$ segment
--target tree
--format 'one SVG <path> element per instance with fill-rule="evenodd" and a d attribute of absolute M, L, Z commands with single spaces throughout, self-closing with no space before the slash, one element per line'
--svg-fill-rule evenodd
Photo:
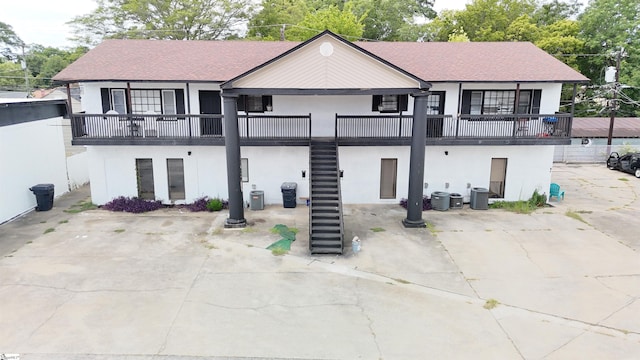
<path fill-rule="evenodd" d="M 384 41 L 414 41 L 418 39 L 419 35 L 416 29 L 420 28 L 416 20 L 425 18 L 429 19 L 434 18 L 436 14 L 433 8 L 433 0 L 353 0 L 347 3 L 352 3 L 355 14 L 360 17 L 364 17 L 364 26 L 363 38 L 368 39 Z"/>
<path fill-rule="evenodd" d="M 24 71 L 19 63 L 9 61 L 0 62 L 0 89 L 7 90 L 17 90 L 24 91 L 26 86 L 25 82 Z"/>
<path fill-rule="evenodd" d="M 249 20 L 248 33 L 247 37 L 251 39 L 272 40 L 277 40 L 281 38 L 283 27 L 301 22 L 309 11 L 309 7 L 304 0 L 263 0 L 261 4 L 261 8 L 259 12 Z"/>
<path fill-rule="evenodd" d="M 619 113 L 626 115 L 635 115 L 640 114 L 640 108 L 637 101 L 640 97 L 640 44 L 638 40 L 640 36 L 640 9 L 637 0 L 591 0 L 585 10 L 578 18 L 580 29 L 579 37 L 585 42 L 585 53 L 596 55 L 580 58 L 580 68 L 582 73 L 587 76 L 596 84 L 604 84 L 603 74 L 607 66 L 614 66 L 616 61 L 615 54 L 623 49 L 625 54 L 621 59 L 619 79 L 621 83 L 632 87 L 622 90 L 622 95 L 631 99 L 621 100 L 621 107 Z"/>
<path fill-rule="evenodd" d="M 17 47 L 24 45 L 24 42 L 20 38 L 14 31 L 11 25 L 7 24 L 3 22 L 0 22 L 0 61 L 3 57 L 7 60 L 15 60 L 17 56 L 16 57 L 15 51 Z"/>
<path fill-rule="evenodd" d="M 68 23 L 73 27 L 74 35 L 73 39 L 80 44 L 91 46 L 106 38 L 134 38 L 155 39 L 200 40 L 220 39 L 237 36 L 240 30 L 238 26 L 247 21 L 253 10 L 253 2 L 249 0 L 97 0 L 98 6 L 92 13 L 76 17 Z"/>
<path fill-rule="evenodd" d="M 313 12 L 307 14 L 304 19 L 295 26 L 286 30 L 286 39 L 291 40 L 303 41 L 312 37 L 325 30 L 329 30 L 346 38 L 357 39 L 361 37 L 364 30 L 364 25 L 361 18 L 356 17 L 350 10 L 348 5 L 342 11 L 336 6 L 330 6 L 330 7 Z"/>
<path fill-rule="evenodd" d="M 507 38 L 506 35 L 509 25 L 522 16 L 533 13 L 536 8 L 536 4 L 535 0 L 475 0 L 466 6 L 465 10 L 458 12 L 456 17 L 460 27 L 467 34 L 471 41 L 503 41 Z"/>
<path fill-rule="evenodd" d="M 535 23 L 541 26 L 550 25 L 559 21 L 572 18 L 577 15 L 580 11 L 581 6 L 578 0 L 569 0 L 569 2 L 565 2 L 560 0 L 553 0 L 548 3 L 544 3 L 534 12 L 533 17 Z"/>

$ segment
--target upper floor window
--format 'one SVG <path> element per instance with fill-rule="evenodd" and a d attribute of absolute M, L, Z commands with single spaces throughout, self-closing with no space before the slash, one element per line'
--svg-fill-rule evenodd
<path fill-rule="evenodd" d="M 462 98 L 462 114 L 479 115 L 521 114 L 537 114 L 540 110 L 540 106 L 541 90 L 520 90 L 518 103 L 516 107 L 516 90 L 464 90 Z"/>
<path fill-rule="evenodd" d="M 263 112 L 272 111 L 273 106 L 272 103 L 272 95 L 242 95 L 238 97 L 237 108 L 238 111 L 253 112 Z"/>
<path fill-rule="evenodd" d="M 130 97 L 131 113 L 136 114 L 152 113 L 173 115 L 185 113 L 184 98 L 184 89 L 130 89 Z M 127 99 L 128 95 L 126 89 L 109 89 L 103 88 L 101 90 L 103 114 L 110 110 L 114 110 L 120 114 L 125 114 L 129 113 Z"/>
<path fill-rule="evenodd" d="M 395 113 L 403 111 L 407 111 L 408 107 L 408 95 L 373 95 L 372 104 L 372 112 L 391 113 Z"/>

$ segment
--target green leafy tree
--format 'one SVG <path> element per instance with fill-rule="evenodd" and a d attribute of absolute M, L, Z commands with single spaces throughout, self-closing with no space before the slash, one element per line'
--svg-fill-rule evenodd
<path fill-rule="evenodd" d="M 563 0 L 553 0 L 547 3 L 544 3 L 534 12 L 533 17 L 535 23 L 541 26 L 550 25 L 559 21 L 572 18 L 579 14 L 581 6 L 579 0 L 561 1 Z"/>
<path fill-rule="evenodd" d="M 621 90 L 621 96 L 619 113 L 628 116 L 636 116 L 640 114 L 638 103 L 640 96 L 640 8 L 637 0 L 591 0 L 585 10 L 578 18 L 580 26 L 580 32 L 579 37 L 585 42 L 585 52 L 597 56 L 591 56 L 580 58 L 580 71 L 587 76 L 596 84 L 604 84 L 604 79 L 603 75 L 607 66 L 614 66 L 616 62 L 615 53 L 624 49 L 624 55 L 621 59 L 619 79 L 621 83 L 632 88 Z M 598 111 L 598 107 L 592 104 L 591 109 Z M 609 96 L 613 93 L 607 90 L 605 95 Z"/>
<path fill-rule="evenodd" d="M 357 39 L 361 38 L 364 28 L 363 19 L 357 17 L 351 11 L 348 5 L 342 11 L 336 6 L 330 6 L 330 7 L 313 12 L 307 14 L 304 19 L 295 26 L 286 30 L 286 39 L 291 40 L 303 41 L 312 37 L 325 30 L 329 30 L 333 32 L 349 39 Z"/>
<path fill-rule="evenodd" d="M 536 4 L 535 0 L 475 0 L 466 6 L 465 10 L 458 12 L 456 17 L 460 27 L 464 30 L 469 37 L 471 41 L 503 41 L 507 38 L 506 34 L 509 26 L 520 17 L 524 15 L 533 13 L 536 8 Z"/>
<path fill-rule="evenodd" d="M 239 31 L 238 26 L 247 21 L 253 10 L 253 2 L 249 0 L 97 0 L 98 6 L 94 11 L 86 15 L 76 17 L 68 23 L 73 27 L 73 40 L 82 45 L 92 46 L 106 38 L 135 38 L 158 39 L 196 40 L 220 39 L 237 36 Z"/>
<path fill-rule="evenodd" d="M 346 4 L 352 3 L 355 15 L 363 17 L 365 26 L 363 34 L 363 38 L 383 41 L 414 41 L 418 39 L 419 35 L 418 30 L 422 27 L 418 24 L 417 19 L 430 19 L 434 18 L 436 14 L 433 8 L 433 0 L 352 0 Z"/>
<path fill-rule="evenodd" d="M 289 25 L 297 24 L 302 21 L 310 9 L 305 0 L 263 0 L 261 4 L 260 9 L 249 21 L 247 37 L 251 39 L 274 40 L 280 39 L 283 34 L 281 33 L 282 29 Z"/>
<path fill-rule="evenodd" d="M 25 91 L 25 84 L 24 71 L 19 63 L 9 61 L 0 62 L 0 89 L 5 90 L 16 90 Z"/>
<path fill-rule="evenodd" d="M 4 60 L 14 60 L 17 58 L 16 51 L 18 47 L 24 45 L 24 43 L 17 34 L 16 34 L 11 25 L 7 24 L 3 22 L 0 22 L 0 62 L 4 57 Z"/>

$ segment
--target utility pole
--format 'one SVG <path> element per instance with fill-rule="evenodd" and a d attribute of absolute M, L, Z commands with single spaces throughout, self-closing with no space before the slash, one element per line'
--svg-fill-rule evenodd
<path fill-rule="evenodd" d="M 25 90 L 27 94 L 27 97 L 30 97 L 30 87 L 28 73 L 28 65 L 27 67 L 25 52 L 24 47 L 24 43 L 21 44 L 22 52 L 22 58 L 21 65 L 24 71 L 25 83 L 26 90 L 25 88 Z"/>
<path fill-rule="evenodd" d="M 613 95 L 611 101 L 610 108 L 610 120 L 608 136 L 607 143 L 607 153 L 611 153 L 611 148 L 613 132 L 617 106 L 617 101 L 619 86 L 619 78 L 621 59 L 624 49 L 617 50 L 616 59 L 616 67 L 615 80 L 613 84 Z"/>

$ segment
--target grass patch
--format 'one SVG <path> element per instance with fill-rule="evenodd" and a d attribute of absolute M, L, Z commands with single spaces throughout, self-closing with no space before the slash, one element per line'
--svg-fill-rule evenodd
<path fill-rule="evenodd" d="M 113 231 L 116 233 L 122 233 L 126 231 L 125 229 L 117 229 Z"/>
<path fill-rule="evenodd" d="M 219 235 L 223 233 L 223 229 L 219 227 L 217 227 L 217 228 L 213 230 L 211 234 L 214 235 Z"/>
<path fill-rule="evenodd" d="M 34 242 L 30 240 L 31 241 L 27 241 L 26 244 L 30 244 Z"/>
<path fill-rule="evenodd" d="M 244 233 L 253 233 L 257 231 L 256 229 L 250 226 L 248 226 L 244 228 L 241 231 Z"/>
<path fill-rule="evenodd" d="M 585 224 L 590 225 L 590 224 L 581 217 L 579 212 L 571 211 L 572 210 L 567 210 L 565 213 L 566 216 L 572 218 L 581 222 Z"/>
<path fill-rule="evenodd" d="M 406 280 L 397 278 L 398 279 L 394 279 L 396 282 L 404 284 L 408 284 L 412 283 Z"/>
<path fill-rule="evenodd" d="M 629 179 L 627 178 L 618 178 L 618 180 L 623 181 L 629 181 Z"/>
<path fill-rule="evenodd" d="M 520 214 L 530 214 L 539 208 L 546 206 L 547 198 L 545 194 L 539 194 L 536 189 L 529 200 L 509 201 L 497 201 L 489 205 L 489 208 L 494 209 L 501 209 L 512 212 Z"/>
<path fill-rule="evenodd" d="M 495 299 L 488 299 L 483 306 L 483 308 L 490 310 L 495 308 L 496 307 L 501 303 Z"/>
<path fill-rule="evenodd" d="M 42 224 L 48 222 L 45 220 L 39 222 Z"/>
<path fill-rule="evenodd" d="M 59 221 L 59 224 L 63 224 L 68 223 L 68 220 L 64 219 L 66 220 L 63 220 Z"/>
<path fill-rule="evenodd" d="M 55 231 L 55 229 L 53 228 L 48 228 L 44 231 L 43 235 L 44 234 L 50 233 Z"/>
<path fill-rule="evenodd" d="M 376 227 L 369 229 L 375 233 L 380 232 L 382 232 L 387 231 L 383 228 L 379 227 Z"/>
<path fill-rule="evenodd" d="M 249 244 L 245 245 L 249 248 L 253 248 L 255 246 L 251 244 Z"/>
<path fill-rule="evenodd" d="M 432 236 L 437 236 L 437 233 L 440 232 L 436 229 L 434 224 L 430 222 L 427 221 L 426 223 L 426 227 L 430 232 Z"/>
<path fill-rule="evenodd" d="M 72 205 L 69 209 L 64 210 L 64 212 L 73 214 L 82 212 L 84 211 L 97 209 L 98 207 L 90 201 L 84 200 L 82 200 L 77 203 Z"/>
<path fill-rule="evenodd" d="M 275 256 L 282 256 L 288 253 L 288 250 L 281 247 L 275 247 L 271 249 L 272 254 Z"/>

